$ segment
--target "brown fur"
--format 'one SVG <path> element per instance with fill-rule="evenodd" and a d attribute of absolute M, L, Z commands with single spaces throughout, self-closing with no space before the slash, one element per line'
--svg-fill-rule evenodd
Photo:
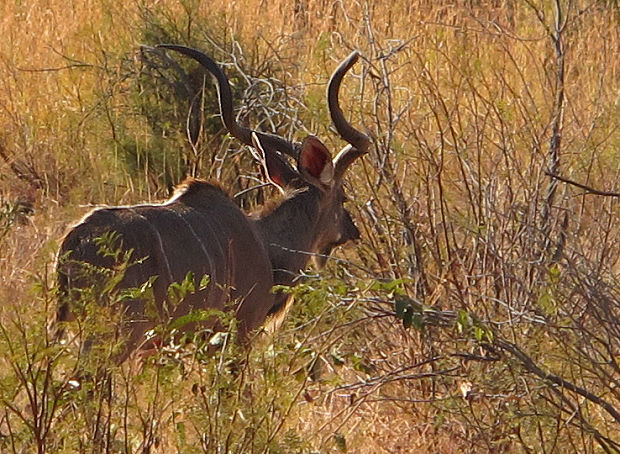
<path fill-rule="evenodd" d="M 164 322 L 198 309 L 222 309 L 232 303 L 240 319 L 239 331 L 242 338 L 261 324 L 270 308 L 273 296 L 270 292 L 273 281 L 268 253 L 263 246 L 256 228 L 217 185 L 198 180 L 190 180 L 184 184 L 167 203 L 96 209 L 88 215 L 65 236 L 60 249 L 58 267 L 59 285 L 62 297 L 58 312 L 59 321 L 71 320 L 72 306 L 79 298 L 80 289 L 101 285 L 105 272 L 87 275 L 92 266 L 112 270 L 122 265 L 119 260 L 100 255 L 96 239 L 113 230 L 121 236 L 121 249 L 131 252 L 130 262 L 137 262 L 130 266 L 118 285 L 118 289 L 140 287 L 152 276 L 157 276 L 153 286 L 155 301 L 160 310 L 159 319 Z M 158 320 L 145 320 L 145 301 L 132 299 L 123 303 L 124 322 L 121 329 L 128 340 L 124 356 L 139 345 L 145 332 L 156 324 Z M 189 296 L 172 312 L 164 310 L 168 287 L 174 282 L 182 282 L 190 270 L 198 282 L 203 275 L 209 275 L 212 281 L 207 289 Z M 98 297 L 101 303 L 106 301 L 106 294 Z"/>
<path fill-rule="evenodd" d="M 59 321 L 71 321 L 75 302 L 79 299 L 80 289 L 99 285 L 100 276 L 86 276 L 84 270 L 94 266 L 110 270 L 118 268 L 121 264 L 98 253 L 96 239 L 113 230 L 121 236 L 123 251 L 132 251 L 130 261 L 134 262 L 117 285 L 118 289 L 141 287 L 151 276 L 157 276 L 153 286 L 155 301 L 159 310 L 158 322 L 166 322 L 197 309 L 223 309 L 231 305 L 239 321 L 240 338 L 247 339 L 251 331 L 262 324 L 268 314 L 281 312 L 286 306 L 287 295 L 273 295 L 270 288 L 275 284 L 294 285 L 297 273 L 307 265 L 311 252 L 322 252 L 327 244 L 339 244 L 360 236 L 354 226 L 344 225 L 337 235 L 325 226 L 325 222 L 332 224 L 336 211 L 343 211 L 339 192 L 333 195 L 310 185 L 277 202 L 256 219 L 244 215 L 219 185 L 191 178 L 179 186 L 171 199 L 164 203 L 95 209 L 65 235 L 59 252 L 58 275 L 61 298 L 57 316 Z M 126 347 L 119 360 L 123 359 L 143 341 L 144 333 L 155 326 L 158 320 L 146 318 L 146 301 L 131 299 L 123 302 L 123 321 L 119 327 L 121 333 L 127 338 Z M 204 275 L 209 275 L 212 281 L 207 289 L 189 296 L 172 312 L 166 311 L 167 289 L 174 282 L 181 282 L 190 270 L 198 280 Z M 101 294 L 97 300 L 104 304 L 110 299 Z M 352 228 L 352 234 L 341 237 Z"/>
<path fill-rule="evenodd" d="M 212 189 L 219 190 L 223 194 L 230 198 L 228 191 L 216 181 L 212 180 L 205 180 L 192 177 L 188 177 L 179 184 L 175 186 L 173 193 L 172 199 L 182 196 L 186 196 L 190 197 L 207 189 Z"/>

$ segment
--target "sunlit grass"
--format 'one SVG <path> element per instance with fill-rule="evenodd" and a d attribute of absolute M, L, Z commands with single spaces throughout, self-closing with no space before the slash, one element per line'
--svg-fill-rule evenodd
<path fill-rule="evenodd" d="M 598 198 L 562 184 L 554 203 L 555 232 L 560 232 L 564 213 L 569 213 L 564 259 L 557 267 L 536 260 L 540 212 L 550 179 L 545 175 L 556 89 L 556 58 L 550 37 L 555 11 L 552 2 L 438 2 L 213 1 L 158 2 L 10 0 L 0 3 L 0 202 L 7 208 L 26 201 L 34 212 L 21 216 L 8 209 L 0 211 L 0 275 L 0 448 L 1 452 L 96 452 L 104 447 L 112 452 L 340 452 L 521 452 L 522 445 L 535 452 L 600 451 L 596 436 L 617 438 L 617 425 L 604 410 L 570 393 L 564 402 L 547 382 L 523 371 L 514 359 L 490 352 L 453 324 L 405 329 L 393 313 L 392 299 L 404 295 L 448 315 L 474 313 L 498 334 L 521 346 L 539 365 L 620 407 L 612 372 L 618 351 L 593 336 L 618 314 L 618 198 Z M 240 110 L 246 119 L 300 139 L 308 132 L 318 134 L 334 152 L 344 144 L 330 132 L 324 96 L 326 80 L 340 58 L 359 48 L 365 60 L 344 83 L 341 101 L 345 114 L 373 136 L 374 147 L 347 179 L 350 206 L 364 239 L 338 255 L 350 261 L 324 269 L 322 283 L 311 281 L 279 333 L 246 352 L 229 351 L 209 359 L 191 345 L 153 358 L 109 366 L 112 398 L 104 385 L 71 389 L 79 352 L 53 344 L 47 324 L 54 314 L 54 258 L 61 235 L 95 204 L 125 204 L 165 198 L 186 173 L 218 179 L 233 192 L 246 188 L 257 171 L 240 146 L 217 132 L 216 112 L 204 112 L 209 124 L 196 150 L 189 147 L 185 132 L 187 102 L 177 97 L 164 75 L 149 70 L 139 48 L 165 40 L 209 49 L 232 77 L 235 90 L 253 106 Z M 566 59 L 560 171 L 564 176 L 602 190 L 620 192 L 618 106 L 618 7 L 612 2 L 561 4 L 568 21 L 563 35 Z M 53 404 L 38 415 L 29 395 Z M 229 360 L 243 358 L 240 376 L 231 372 Z M 239 202 L 251 207 L 257 203 L 254 193 Z M 200 80 L 186 61 L 179 60 L 186 72 Z M 398 281 L 394 289 L 375 284 Z M 600 308 L 609 308 L 609 316 L 597 315 Z M 260 109 L 264 100 L 273 111 Z"/>

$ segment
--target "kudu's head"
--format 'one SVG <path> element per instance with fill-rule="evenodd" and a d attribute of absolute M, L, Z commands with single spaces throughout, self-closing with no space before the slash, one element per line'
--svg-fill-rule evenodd
<path fill-rule="evenodd" d="M 179 45 L 162 45 L 158 47 L 177 51 L 196 60 L 216 78 L 222 119 L 230 134 L 256 150 L 255 156 L 261 163 L 269 180 L 283 192 L 293 191 L 307 193 L 318 203 L 313 218 L 304 221 L 312 223 L 311 244 L 306 245 L 307 251 L 315 253 L 314 259 L 317 266 L 322 267 L 333 248 L 347 242 L 359 239 L 360 233 L 354 223 L 350 214 L 343 206 L 346 199 L 343 189 L 343 177 L 348 167 L 359 157 L 366 153 L 370 143 L 369 137 L 354 128 L 346 121 L 339 105 L 338 94 L 343 77 L 359 58 L 357 51 L 349 55 L 332 74 L 328 86 L 327 96 L 330 115 L 338 133 L 348 144 L 333 158 L 323 143 L 316 136 L 308 136 L 301 143 L 291 142 L 279 136 L 255 131 L 240 125 L 234 120 L 231 91 L 228 80 L 217 64 L 210 57 L 197 50 Z M 292 157 L 297 163 L 294 167 L 284 155 Z M 298 232 L 287 232 L 287 235 L 296 235 Z"/>
<path fill-rule="evenodd" d="M 306 250 L 316 253 L 313 257 L 316 265 L 322 267 L 333 248 L 347 242 L 359 239 L 360 234 L 349 213 L 344 207 L 345 197 L 342 178 L 344 171 L 342 157 L 358 151 L 348 148 L 345 154 L 340 154 L 333 160 L 325 145 L 315 136 L 307 136 L 300 145 L 296 166 L 292 166 L 281 155 L 263 147 L 257 135 L 253 133 L 252 138 L 255 149 L 259 151 L 259 159 L 262 163 L 269 180 L 283 192 L 295 191 L 308 193 L 308 200 L 316 201 L 316 206 L 312 206 L 312 218 L 303 221 L 312 223 L 312 239 Z"/>

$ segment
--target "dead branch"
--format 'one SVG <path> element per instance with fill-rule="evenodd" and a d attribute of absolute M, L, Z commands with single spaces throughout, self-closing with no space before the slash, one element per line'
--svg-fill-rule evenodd
<path fill-rule="evenodd" d="M 620 192 L 605 191 L 597 189 L 591 187 L 567 178 L 559 175 L 555 173 L 549 171 L 545 171 L 545 174 L 553 178 L 565 183 L 582 189 L 588 193 L 595 195 L 611 197 L 620 197 Z"/>

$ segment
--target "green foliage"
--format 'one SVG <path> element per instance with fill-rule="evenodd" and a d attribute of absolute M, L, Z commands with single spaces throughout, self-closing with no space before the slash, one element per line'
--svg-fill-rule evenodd
<path fill-rule="evenodd" d="M 216 316 L 223 314 L 221 311 L 207 310 L 194 310 L 187 314 L 176 318 L 171 321 L 167 327 L 171 331 L 183 329 L 186 325 L 204 322 L 211 320 Z"/>
<path fill-rule="evenodd" d="M 182 282 L 174 282 L 169 285 L 167 291 L 167 297 L 166 302 L 170 305 L 169 312 L 174 312 L 181 302 L 183 302 L 187 296 L 194 294 L 197 292 L 204 291 L 210 283 L 210 277 L 207 275 L 202 276 L 197 286 L 196 281 L 193 271 L 189 271 L 184 278 Z"/>
<path fill-rule="evenodd" d="M 0 244 L 5 236 L 8 235 L 11 229 L 16 222 L 23 221 L 24 217 L 32 212 L 31 208 L 21 203 L 11 203 L 0 198 Z"/>
<path fill-rule="evenodd" d="M 390 295 L 396 295 L 401 296 L 406 294 L 405 288 L 404 286 L 412 282 L 411 278 L 402 277 L 402 278 L 384 281 L 379 281 L 377 280 L 371 283 L 369 289 L 373 291 L 385 292 Z"/>
<path fill-rule="evenodd" d="M 560 284 L 561 284 L 561 270 L 557 263 L 549 268 L 546 285 L 542 286 L 537 300 L 537 304 L 544 314 L 550 316 L 557 315 L 559 307 L 556 295 Z"/>
<path fill-rule="evenodd" d="M 120 323 L 119 314 L 112 311 L 115 301 L 108 307 L 96 303 L 100 296 L 92 289 L 81 293 L 84 311 L 73 325 L 80 343 L 89 342 L 88 352 L 54 342 L 46 323 L 38 323 L 38 329 L 31 332 L 23 331 L 24 337 L 16 336 L 27 322 L 19 318 L 13 326 L 0 325 L 0 348 L 11 353 L 1 358 L 5 366 L 0 374 L 0 401 L 6 409 L 5 420 L 10 426 L 10 432 L 0 440 L 1 451 L 16 446 L 31 450 L 45 447 L 46 452 L 104 451 L 133 452 L 142 446 L 155 443 L 166 423 L 171 422 L 173 438 L 167 438 L 168 447 L 187 452 L 255 452 L 267 449 L 271 452 L 305 452 L 310 446 L 295 429 L 281 424 L 295 412 L 297 396 L 308 380 L 286 371 L 293 363 L 304 363 L 307 356 L 303 349 L 292 351 L 279 345 L 271 354 L 259 349 L 243 352 L 234 341 L 235 327 L 231 315 L 211 310 L 196 310 L 161 327 L 160 333 L 169 335 L 155 355 L 145 360 L 137 372 L 127 365 L 117 366 L 114 359 L 120 345 L 112 343 Z M 211 322 L 215 319 L 232 331 L 219 343 L 208 337 L 186 335 L 185 341 L 174 336 L 190 324 Z M 189 273 L 182 282 L 171 285 L 167 291 L 177 303 L 210 285 L 208 275 L 198 279 Z M 123 244 L 118 236 L 110 234 L 98 241 L 101 252 L 116 259 L 125 258 L 113 247 Z M 118 303 L 133 297 L 148 297 L 154 279 L 150 279 L 142 287 L 117 293 Z M 36 411 L 31 412 L 28 402 L 36 402 Z M 44 292 L 47 285 L 38 285 L 36 292 Z M 312 300 L 312 290 L 304 294 Z M 39 319 L 46 319 L 46 314 L 38 314 Z M 103 284 L 100 288 L 109 289 L 113 287 Z"/>
<path fill-rule="evenodd" d="M 394 303 L 395 314 L 397 318 L 401 319 L 402 323 L 405 328 L 413 327 L 418 330 L 422 330 L 424 327 L 424 314 L 420 307 L 412 304 L 411 300 L 407 298 L 397 298 Z"/>
<path fill-rule="evenodd" d="M 133 250 L 124 250 L 122 243 L 122 235 L 115 231 L 110 231 L 105 233 L 98 237 L 93 239 L 94 244 L 98 247 L 97 254 L 103 257 L 109 257 L 113 259 L 115 263 L 127 262 L 131 256 Z"/>
<path fill-rule="evenodd" d="M 455 326 L 459 334 L 464 334 L 472 337 L 478 342 L 492 343 L 494 334 L 492 330 L 487 326 L 475 315 L 461 309 L 457 314 L 456 322 Z"/>

